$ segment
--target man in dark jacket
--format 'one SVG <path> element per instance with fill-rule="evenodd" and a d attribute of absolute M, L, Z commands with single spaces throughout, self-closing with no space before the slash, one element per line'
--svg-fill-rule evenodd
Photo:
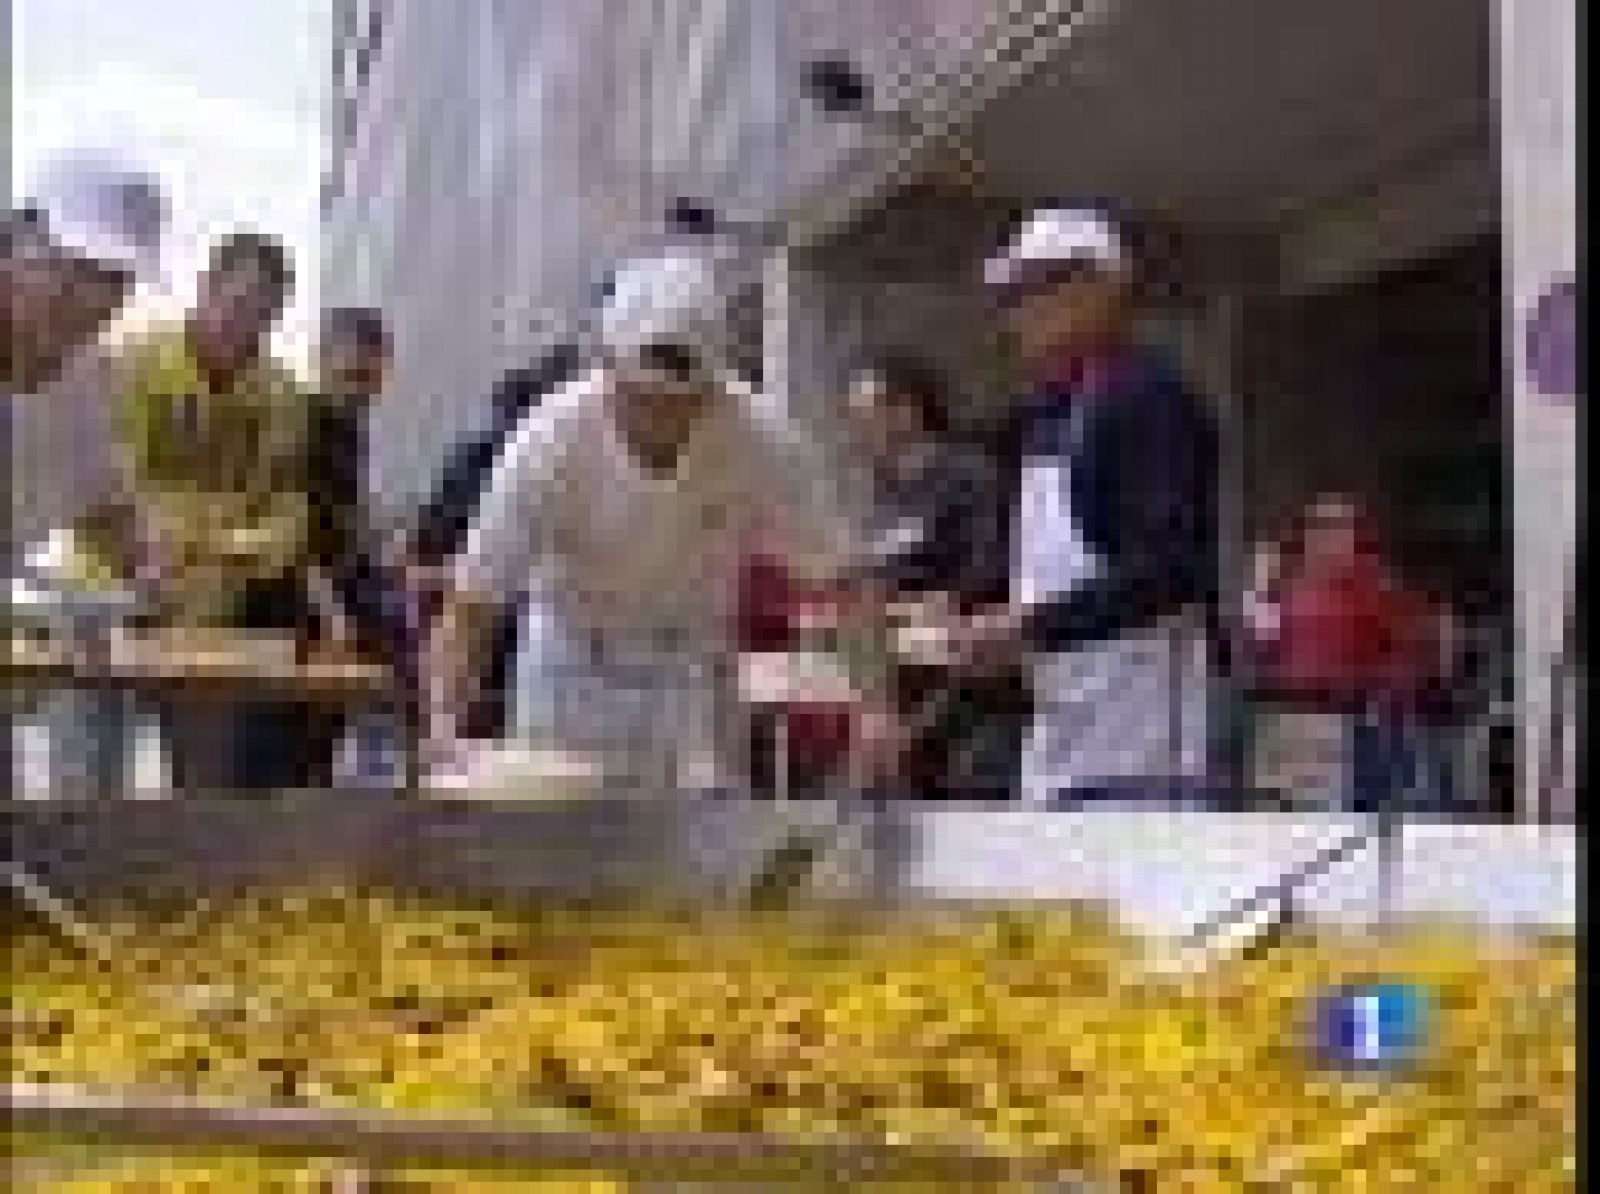
<path fill-rule="evenodd" d="M 523 418 L 553 389 L 577 376 L 583 358 L 575 345 L 562 345 L 534 365 L 510 372 L 494 391 L 491 422 L 483 434 L 462 444 L 448 460 L 433 496 L 420 517 L 413 552 L 425 569 L 440 570 L 456 555 L 474 519 L 484 489 L 502 451 Z M 494 631 L 495 639 L 481 691 L 482 702 L 467 715 L 465 730 L 476 737 L 498 737 L 504 729 L 508 704 L 507 693 L 517 645 L 519 610 L 507 609 Z"/>
<path fill-rule="evenodd" d="M 1218 432 L 1210 411 L 1173 368 L 1134 341 L 1140 269 L 1130 225 L 1111 209 L 1087 205 L 1036 211 L 986 275 L 1038 380 L 1020 406 L 1024 461 L 1016 519 L 1011 596 L 1004 608 L 953 622 L 947 646 L 970 665 L 1022 658 L 1031 662 L 1036 700 L 1035 724 L 1024 757 L 1024 797 L 1034 802 L 1188 797 L 1209 778 L 1208 713 L 1218 555 Z"/>

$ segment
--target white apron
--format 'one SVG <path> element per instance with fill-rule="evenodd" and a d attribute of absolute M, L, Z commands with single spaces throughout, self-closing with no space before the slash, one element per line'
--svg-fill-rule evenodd
<path fill-rule="evenodd" d="M 548 601 L 528 601 L 520 625 L 512 722 L 515 739 L 531 747 L 557 749 L 604 761 L 608 791 L 652 793 L 723 788 L 738 783 L 739 720 L 726 673 L 714 665 L 705 644 L 665 632 L 598 639 L 573 631 Z"/>
<path fill-rule="evenodd" d="M 1198 620 L 1178 617 L 1146 630 L 1063 653 L 1038 655 L 1032 669 L 1037 711 L 1022 758 L 1021 793 L 1025 802 L 1038 805 L 1107 787 L 1136 798 L 1142 786 L 1154 791 L 1173 783 L 1199 779 L 1206 775 L 1208 687 L 1206 639 Z M 1028 464 L 1024 474 L 1015 538 L 1014 591 L 1025 606 L 1080 589 L 1099 575 L 1103 564 L 1084 538 L 1071 506 L 1071 472 L 1063 459 Z M 1082 408 L 1074 414 L 1073 436 L 1081 434 Z"/>

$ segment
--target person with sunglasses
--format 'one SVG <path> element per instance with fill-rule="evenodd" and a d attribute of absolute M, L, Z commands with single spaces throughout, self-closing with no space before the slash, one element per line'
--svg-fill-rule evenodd
<path fill-rule="evenodd" d="M 840 507 L 837 475 L 791 421 L 763 402 L 726 366 L 727 290 L 715 261 L 699 251 L 677 250 L 618 269 L 600 314 L 598 361 L 523 419 L 501 456 L 460 555 L 430 649 L 428 720 L 438 759 L 459 762 L 462 719 L 481 677 L 495 610 L 522 599 L 524 614 L 512 737 L 531 747 L 580 756 L 602 773 L 610 790 L 676 791 L 743 787 L 743 740 L 734 627 L 739 564 L 752 527 L 777 523 L 796 560 L 816 571 L 843 570 L 854 557 L 854 524 Z"/>
<path fill-rule="evenodd" d="M 1109 204 L 1057 204 L 1034 212 L 986 270 L 986 281 L 1036 382 L 1016 408 L 1023 450 L 1021 487 L 1014 518 L 1011 594 L 1005 605 L 950 619 L 939 636 L 946 659 L 979 670 L 1023 663 L 1031 669 L 1036 711 L 1023 762 L 1022 796 L 1031 803 L 1057 806 L 1109 801 L 1210 802 L 1215 766 L 1208 716 L 1215 658 L 1218 549 L 1218 431 L 1208 408 L 1171 366 L 1138 340 L 1145 253 L 1131 221 Z"/>

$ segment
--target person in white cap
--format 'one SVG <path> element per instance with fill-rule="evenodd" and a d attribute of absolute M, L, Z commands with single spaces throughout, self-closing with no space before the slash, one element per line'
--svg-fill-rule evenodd
<path fill-rule="evenodd" d="M 1128 220 L 1106 204 L 1054 206 L 1034 213 L 987 270 L 987 278 L 1038 381 L 1017 409 L 1024 469 L 1014 525 L 1012 592 L 1007 606 L 947 625 L 950 653 L 971 665 L 1031 660 L 1037 713 L 1023 762 L 1023 797 L 1033 803 L 1206 798 L 1212 775 L 1209 668 L 1216 643 L 1218 434 L 1208 407 L 1158 355 L 1136 341 L 1142 257 Z"/>
<path fill-rule="evenodd" d="M 472 692 L 493 610 L 522 595 L 527 601 L 514 736 L 530 745 L 578 754 L 593 762 L 611 787 L 659 791 L 721 789 L 743 781 L 731 627 L 737 566 L 754 524 L 777 521 L 801 565 L 825 573 L 843 568 L 854 558 L 854 522 L 844 514 L 835 477 L 789 421 L 765 408 L 725 364 L 721 336 L 728 323 L 727 291 L 714 261 L 697 251 L 681 249 L 619 269 L 601 314 L 599 362 L 528 415 L 501 456 L 454 572 L 453 587 L 430 650 L 432 737 L 448 751 Z"/>
<path fill-rule="evenodd" d="M 124 306 L 138 282 L 157 276 L 168 209 L 164 188 L 153 174 L 111 155 L 79 149 L 49 160 L 20 204 L 6 212 L 0 254 L 0 323 L 4 400 L 0 413 L 0 438 L 6 453 L 10 498 L 5 507 L 4 580 L 9 587 L 21 569 L 23 553 L 56 532 L 94 517 L 132 531 L 132 507 L 115 462 L 108 401 L 116 386 L 112 358 L 96 348 L 101 333 Z M 102 744 L 115 753 L 115 744 L 92 734 L 71 746 L 85 760 Z M 0 738 L 11 774 L 12 727 L 8 721 Z M 131 533 L 122 539 L 131 552 Z"/>
<path fill-rule="evenodd" d="M 13 467 L 13 505 L 8 548 L 31 542 L 103 494 L 67 460 L 56 458 L 55 448 L 79 454 L 96 446 L 81 434 L 71 435 L 65 419 L 84 415 L 66 399 L 84 397 L 100 408 L 104 393 L 52 393 L 72 380 L 92 345 L 130 297 L 137 282 L 157 275 L 167 207 L 164 191 L 154 176 L 108 155 L 80 151 L 59 156 L 42 170 L 26 201 L 7 212 L 4 233 L 4 285 L 0 289 L 1 347 Z"/>

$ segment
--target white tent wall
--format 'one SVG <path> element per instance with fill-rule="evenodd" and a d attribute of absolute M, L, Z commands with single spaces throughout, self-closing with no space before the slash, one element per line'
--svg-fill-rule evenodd
<path fill-rule="evenodd" d="M 1576 816 L 1575 744 L 1582 731 L 1575 723 L 1560 744 L 1566 757 L 1563 776 L 1545 775 L 1557 694 L 1555 675 L 1573 603 L 1572 566 L 1580 530 L 1580 410 L 1585 394 L 1565 392 L 1569 379 L 1543 377 L 1530 355 L 1530 322 L 1540 301 L 1564 283 L 1581 284 L 1578 256 L 1582 228 L 1578 207 L 1578 28 L 1576 0 L 1499 0 L 1498 15 L 1502 145 L 1506 209 L 1507 313 L 1510 420 L 1512 430 L 1520 655 L 1520 706 L 1525 719 L 1521 788 L 1527 814 L 1570 820 Z M 1582 357 L 1576 318 L 1567 333 L 1566 351 Z M 1572 679 L 1573 701 L 1582 685 Z"/>
<path fill-rule="evenodd" d="M 389 0 L 383 48 L 357 101 L 357 130 L 331 169 L 342 179 L 326 220 L 334 299 L 384 305 L 396 332 L 395 385 L 378 418 L 379 504 L 398 514 L 427 493 L 447 447 L 483 422 L 486 393 L 503 370 L 537 354 L 581 318 L 594 281 L 618 255 L 659 238 L 667 205 L 679 195 L 710 200 L 730 219 L 758 223 L 842 185 L 836 166 L 868 136 L 856 125 L 822 118 L 804 93 L 804 65 L 817 56 L 846 54 L 856 60 L 893 103 L 909 97 L 901 83 L 956 71 L 980 52 L 978 32 L 992 9 L 980 0 L 891 0 L 866 6 L 840 0 L 603 0 L 577 5 L 541 0 Z"/>
<path fill-rule="evenodd" d="M 479 120 L 478 92 L 453 81 L 476 76 L 478 48 L 471 25 L 451 20 L 452 9 L 426 0 L 397 0 L 388 7 L 387 34 L 362 98 L 362 120 L 346 166 L 346 184 L 325 223 L 332 250 L 328 257 L 344 266 L 327 288 L 343 300 L 383 306 L 394 329 L 397 385 L 374 415 L 374 500 L 381 513 L 397 516 L 424 488 L 438 432 L 452 430 L 456 394 L 481 392 L 488 384 L 489 291 L 482 273 L 481 201 L 460 183 Z"/>

